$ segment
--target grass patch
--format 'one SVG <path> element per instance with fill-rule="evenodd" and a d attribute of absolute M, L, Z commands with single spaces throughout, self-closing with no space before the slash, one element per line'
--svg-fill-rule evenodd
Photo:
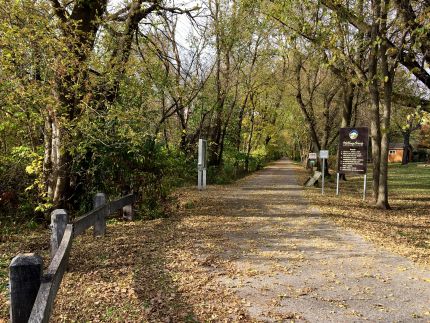
<path fill-rule="evenodd" d="M 0 293 L 5 294 L 8 292 L 8 268 L 9 264 L 7 260 L 4 256 L 0 256 Z"/>

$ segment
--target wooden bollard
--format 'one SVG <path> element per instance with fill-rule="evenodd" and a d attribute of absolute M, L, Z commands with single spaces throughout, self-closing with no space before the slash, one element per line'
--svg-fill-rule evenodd
<path fill-rule="evenodd" d="M 31 313 L 41 282 L 41 278 L 43 270 L 43 261 L 41 257 L 33 253 L 28 254 L 19 254 L 13 259 L 9 267 L 10 293 L 10 318 L 12 323 L 27 323 Z"/>
<path fill-rule="evenodd" d="M 94 225 L 94 236 L 104 236 L 106 232 L 106 220 L 107 212 L 105 212 L 97 214 Z M 103 193 L 97 193 L 94 197 L 93 204 L 93 208 L 95 209 L 101 206 L 106 204 L 107 200 L 106 195 Z"/>
<path fill-rule="evenodd" d="M 51 214 L 51 259 L 53 258 L 61 243 L 66 227 L 68 223 L 68 215 L 65 209 L 55 209 Z"/>

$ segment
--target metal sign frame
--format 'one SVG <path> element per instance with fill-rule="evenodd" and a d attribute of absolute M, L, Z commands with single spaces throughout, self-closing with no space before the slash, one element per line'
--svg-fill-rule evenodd
<path fill-rule="evenodd" d="M 329 155 L 329 151 L 327 150 L 320 150 L 319 155 L 320 153 L 320 159 L 322 159 L 322 179 L 321 194 L 324 195 L 325 177 L 325 160 L 328 159 Z"/>

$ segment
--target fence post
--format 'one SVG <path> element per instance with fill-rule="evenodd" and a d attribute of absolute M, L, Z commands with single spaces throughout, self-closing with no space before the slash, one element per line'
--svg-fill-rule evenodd
<path fill-rule="evenodd" d="M 106 232 L 106 220 L 107 212 L 97 214 L 94 225 L 94 236 L 104 236 Z M 98 193 L 94 196 L 94 200 L 93 203 L 94 209 L 106 204 L 107 200 L 106 195 L 103 193 Z"/>
<path fill-rule="evenodd" d="M 10 293 L 10 318 L 12 323 L 27 323 L 31 313 L 41 282 L 41 278 L 43 270 L 43 261 L 41 257 L 33 253 L 27 254 L 20 254 L 13 258 L 9 267 Z"/>
<path fill-rule="evenodd" d="M 127 205 L 122 208 L 123 218 L 123 219 L 131 221 L 134 219 L 134 215 L 133 206 L 132 204 L 128 205 Z"/>
<path fill-rule="evenodd" d="M 66 227 L 68 223 L 68 215 L 65 209 L 55 209 L 51 214 L 51 259 L 53 258 L 61 243 Z"/>

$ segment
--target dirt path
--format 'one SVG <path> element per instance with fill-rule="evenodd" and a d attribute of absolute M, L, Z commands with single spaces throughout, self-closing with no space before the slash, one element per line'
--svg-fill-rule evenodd
<path fill-rule="evenodd" d="M 329 221 L 321 218 L 319 212 L 311 207 L 304 198 L 301 186 L 297 185 L 293 164 L 285 160 L 274 163 L 264 170 L 222 191 L 208 191 L 204 206 L 193 210 L 193 214 L 199 213 L 221 219 L 218 224 L 224 238 L 222 245 L 224 250 L 217 255 L 227 260 L 235 270 L 220 278 L 221 282 L 238 295 L 246 306 L 251 318 L 266 321 L 294 318 L 299 321 L 324 322 L 388 321 L 393 322 L 430 321 L 430 272 L 421 269 L 408 260 L 376 248 L 356 234 L 337 227 Z"/>
<path fill-rule="evenodd" d="M 193 189 L 183 192 L 173 218 L 150 221 L 110 224 L 105 238 L 94 240 L 89 233 L 74 244 L 69 269 L 57 299 L 53 321 L 193 322 L 336 322 L 384 321 L 389 322 L 430 322 L 430 272 L 419 268 L 410 261 L 380 249 L 365 241 L 358 235 L 340 228 L 322 217 L 304 197 L 295 175 L 299 168 L 284 159 L 232 185 L 208 187 L 207 191 L 199 192 Z"/>

